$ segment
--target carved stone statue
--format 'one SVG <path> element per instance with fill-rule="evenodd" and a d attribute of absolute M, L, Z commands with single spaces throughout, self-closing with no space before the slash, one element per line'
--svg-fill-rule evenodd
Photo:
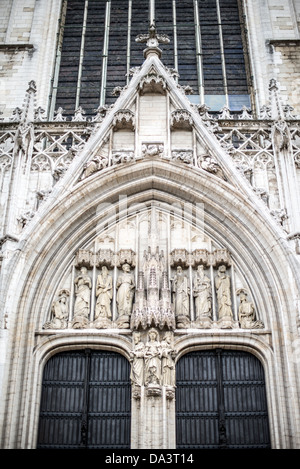
<path fill-rule="evenodd" d="M 233 318 L 233 315 L 231 307 L 232 303 L 231 298 L 231 284 L 230 277 L 226 275 L 226 265 L 221 265 L 218 269 L 218 274 L 215 279 L 215 283 L 217 292 L 218 308 L 218 319 L 229 318 Z"/>
<path fill-rule="evenodd" d="M 106 266 L 102 266 L 102 271 L 100 275 L 99 274 L 97 279 L 96 294 L 97 298 L 95 316 L 96 320 L 100 315 L 107 318 L 111 318 L 112 314 L 111 313 L 112 287 L 112 277 L 108 274 L 108 270 Z"/>
<path fill-rule="evenodd" d="M 196 275 L 194 279 L 193 290 L 193 295 L 195 299 L 196 319 L 211 317 L 212 301 L 212 295 L 211 282 L 209 278 L 205 275 L 204 270 L 204 266 L 199 264 Z"/>
<path fill-rule="evenodd" d="M 190 290 L 188 284 L 188 278 L 184 274 L 181 266 L 177 266 L 177 271 L 172 281 L 172 290 L 175 295 L 175 315 L 177 323 L 179 323 L 180 323 L 180 326 L 177 324 L 177 327 L 181 327 L 185 327 L 189 321 L 190 317 L 189 316 L 189 298 Z"/>
<path fill-rule="evenodd" d="M 239 320 L 241 328 L 246 329 L 261 329 L 265 327 L 262 321 L 257 321 L 255 312 L 254 303 L 247 301 L 247 294 L 244 290 L 240 290 L 237 293 L 240 295 Z"/>
<path fill-rule="evenodd" d="M 78 328 L 87 327 L 89 322 L 90 302 L 91 289 L 92 287 L 91 280 L 87 272 L 87 267 L 82 267 L 80 271 L 81 273 L 76 277 L 75 282 L 75 295 L 76 297 L 74 307 L 74 317 L 72 325 L 73 328 Z"/>
<path fill-rule="evenodd" d="M 135 287 L 134 275 L 130 271 L 130 265 L 125 263 L 122 267 L 122 272 L 118 279 L 117 284 L 117 299 L 116 297 L 119 318 L 118 319 L 118 327 L 129 327 L 130 317 L 131 316 L 133 299 Z"/>
<path fill-rule="evenodd" d="M 97 302 L 96 300 L 95 315 L 95 327 L 106 327 L 108 322 L 110 322 L 112 317 L 111 309 L 112 291 L 112 279 L 111 275 L 109 275 L 107 267 L 103 265 L 101 272 L 97 277 L 96 292 Z"/>
<path fill-rule="evenodd" d="M 134 348 L 131 353 L 131 373 L 130 377 L 133 384 L 140 387 L 144 384 L 144 364 L 145 346 L 141 339 L 141 335 L 139 332 L 134 334 L 133 338 L 134 342 Z"/>
<path fill-rule="evenodd" d="M 169 332 L 167 332 L 164 337 L 161 343 L 161 353 L 162 357 L 161 361 L 162 371 L 162 385 L 174 387 L 176 383 L 175 372 L 175 362 L 174 360 L 176 355 L 176 351 L 173 347 L 172 340 L 172 334 Z"/>
<path fill-rule="evenodd" d="M 100 155 L 92 158 L 89 162 L 84 165 L 82 176 L 81 175 L 81 180 L 85 179 L 92 175 L 94 173 L 99 171 L 108 166 L 108 158 L 104 156 Z"/>
<path fill-rule="evenodd" d="M 157 331 L 152 328 L 148 334 L 148 338 L 147 342 L 145 346 L 145 384 L 159 385 L 161 380 L 161 344 L 159 340 L 159 335 Z"/>
<path fill-rule="evenodd" d="M 52 320 L 44 324 L 44 329 L 63 329 L 67 328 L 69 308 L 68 304 L 69 292 L 68 290 L 62 290 L 59 294 L 57 299 L 53 303 L 51 308 L 51 312 L 53 316 Z"/>

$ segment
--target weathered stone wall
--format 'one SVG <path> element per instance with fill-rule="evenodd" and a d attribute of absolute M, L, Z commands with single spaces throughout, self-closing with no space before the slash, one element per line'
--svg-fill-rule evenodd
<path fill-rule="evenodd" d="M 20 107 L 29 80 L 35 79 L 40 85 L 38 100 L 43 107 L 47 108 L 56 50 L 58 20 L 59 22 L 61 0 L 45 0 L 41 1 L 31 0 L 4 0 L 0 6 L 1 27 L 0 34 L 0 92 L 6 99 L 1 99 L 0 110 L 5 118 L 10 116 L 14 108 Z"/>

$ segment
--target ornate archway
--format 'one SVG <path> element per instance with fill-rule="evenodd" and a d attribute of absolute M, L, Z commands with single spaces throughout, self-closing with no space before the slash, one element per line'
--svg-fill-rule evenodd
<path fill-rule="evenodd" d="M 266 255 L 263 247 L 269 240 L 264 238 L 258 239 L 252 234 L 259 223 L 263 224 L 249 202 L 226 183 L 226 188 L 215 185 L 213 178 L 197 176 L 190 169 L 184 172 L 184 186 L 178 182 L 178 165 L 158 161 L 148 160 L 135 165 L 120 168 L 118 183 L 113 183 L 109 173 L 102 180 L 101 191 L 96 177 L 84 182 L 66 199 L 58 203 L 29 237 L 25 248 L 30 254 L 24 267 L 24 281 L 11 277 L 19 296 L 16 307 L 22 306 L 23 315 L 14 325 L 14 335 L 35 337 L 36 345 L 32 359 L 25 341 L 14 342 L 12 353 L 12 366 L 16 366 L 27 380 L 28 387 L 11 401 L 17 404 L 16 408 L 35 409 L 30 420 L 32 439 L 24 441 L 22 445 L 34 447 L 37 434 L 38 412 L 42 379 L 42 365 L 48 357 L 65 347 L 69 350 L 91 344 L 104 344 L 106 349 L 117 351 L 120 347 L 128 358 L 135 347 L 133 331 L 140 332 L 142 344 L 147 346 L 149 326 L 157 328 L 159 349 L 167 331 L 173 340 L 172 346 L 180 356 L 194 346 L 208 348 L 213 344 L 226 344 L 231 347 L 254 349 L 262 356 L 265 364 L 272 444 L 278 444 L 277 423 L 285 424 L 286 416 L 279 412 L 279 389 L 273 384 L 283 372 L 284 358 L 276 344 L 277 329 L 273 326 L 280 321 L 280 303 L 289 304 L 283 290 L 278 290 L 284 280 L 276 268 L 279 259 L 284 257 L 284 249 L 279 245 Z M 166 385 L 150 386 L 144 381 L 140 387 L 133 386 L 132 418 L 135 424 L 131 439 L 132 447 L 175 447 L 175 415 L 173 381 Z M 176 302 L 171 293 L 173 279 L 179 265 L 190 282 L 188 286 L 192 294 L 198 265 L 203 266 L 211 288 L 211 316 L 199 321 L 196 312 L 196 297 L 189 295 L 189 318 L 179 318 L 185 322 L 178 323 L 174 307 Z M 157 292 L 162 293 L 162 284 L 142 283 L 138 272 L 144 272 L 144 280 L 151 271 L 151 265 L 161 280 L 166 279 L 166 310 L 174 314 L 175 323 L 167 323 L 168 315 L 164 324 L 152 322 L 146 325 L 140 320 L 146 317 L 137 315 L 139 303 L 148 311 L 148 301 L 157 300 Z M 135 295 L 132 299 L 133 313 L 129 323 L 118 324 L 117 283 L 124 263 L 129 264 L 135 283 Z M 96 281 L 105 264 L 112 278 L 111 317 L 95 326 L 94 321 L 97 302 Z M 88 323 L 82 322 L 74 327 L 75 281 L 84 266 L 90 279 L 90 301 Z M 230 280 L 232 319 L 220 324 L 216 278 L 221 264 L 226 266 L 226 275 Z M 242 290 L 246 290 L 255 312 L 254 328 L 242 328 L 238 312 Z M 60 300 L 66 290 L 69 303 L 65 328 L 51 322 L 55 319 L 55 302 Z M 204 205 L 204 225 L 196 225 L 193 210 L 197 203 Z M 138 221 L 146 225 L 144 239 L 135 239 L 130 231 Z M 39 249 L 43 251 L 47 242 L 47 254 L 42 257 L 31 250 L 31 244 L 39 245 Z M 123 188 L 128 195 L 126 207 L 118 200 Z M 17 348 L 29 358 L 21 363 L 18 359 Z M 245 206 L 249 208 L 246 228 L 241 213 L 245 214 Z M 157 431 L 161 419 L 170 425 L 161 427 L 162 434 Z M 270 298 L 268 292 L 272 290 L 277 293 Z M 289 392 L 282 385 L 281 392 Z M 154 287 L 150 296 L 149 285 Z M 162 263 L 166 269 L 158 270 Z M 168 355 L 172 362 L 175 355 Z M 266 236 L 272 237 L 271 229 Z M 222 193 L 222 208 L 219 202 Z M 21 257 L 14 262 L 23 262 Z M 53 218 L 57 222 L 51 227 Z M 144 430 L 150 427 L 150 434 Z M 254 262 L 258 258 L 264 262 Z M 157 412 L 152 412 L 154 404 Z"/>

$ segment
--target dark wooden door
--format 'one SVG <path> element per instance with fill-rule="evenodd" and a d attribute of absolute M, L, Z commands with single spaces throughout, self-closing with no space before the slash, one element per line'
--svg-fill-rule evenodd
<path fill-rule="evenodd" d="M 245 352 L 216 349 L 218 350 L 192 352 L 182 357 L 177 364 L 176 415 L 176 432 L 177 448 L 216 449 L 270 449 L 270 442 L 265 384 L 263 367 L 258 359 L 251 354 Z"/>
<path fill-rule="evenodd" d="M 129 362 L 119 354 L 111 352 L 88 350 L 61 353 L 54 356 L 48 361 L 45 367 L 43 378 L 38 439 L 37 449 L 91 449 L 114 448 L 123 449 L 130 448 L 131 391 L 130 384 L 130 369 Z"/>

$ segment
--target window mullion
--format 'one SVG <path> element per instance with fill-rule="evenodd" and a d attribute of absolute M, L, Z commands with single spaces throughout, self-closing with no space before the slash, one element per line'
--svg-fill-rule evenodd
<path fill-rule="evenodd" d="M 217 13 L 219 32 L 220 45 L 221 59 L 222 69 L 223 79 L 224 91 L 226 102 L 226 106 L 229 107 L 228 87 L 227 80 L 226 65 L 224 47 L 223 37 L 222 24 L 220 6 L 219 0 L 216 0 Z"/>
<path fill-rule="evenodd" d="M 75 106 L 75 110 L 78 109 L 80 101 L 81 80 L 82 76 L 82 69 L 84 56 L 85 42 L 85 38 L 87 22 L 88 8 L 89 0 L 85 0 L 85 5 L 83 23 L 82 35 L 81 42 L 80 55 L 79 64 L 78 75 L 77 84 L 76 95 Z"/>
<path fill-rule="evenodd" d="M 203 68 L 202 49 L 201 34 L 201 30 L 199 16 L 198 0 L 194 0 L 194 6 L 195 28 L 196 50 L 197 71 L 198 77 L 198 87 L 200 98 L 200 103 L 204 105 L 204 85 Z"/>
<path fill-rule="evenodd" d="M 103 47 L 102 64 L 102 78 L 101 82 L 100 101 L 100 106 L 104 106 L 105 104 L 106 93 L 107 73 L 108 51 L 109 42 L 110 20 L 111 5 L 111 1 L 109 0 L 106 4 L 105 22 L 104 43 Z"/>

